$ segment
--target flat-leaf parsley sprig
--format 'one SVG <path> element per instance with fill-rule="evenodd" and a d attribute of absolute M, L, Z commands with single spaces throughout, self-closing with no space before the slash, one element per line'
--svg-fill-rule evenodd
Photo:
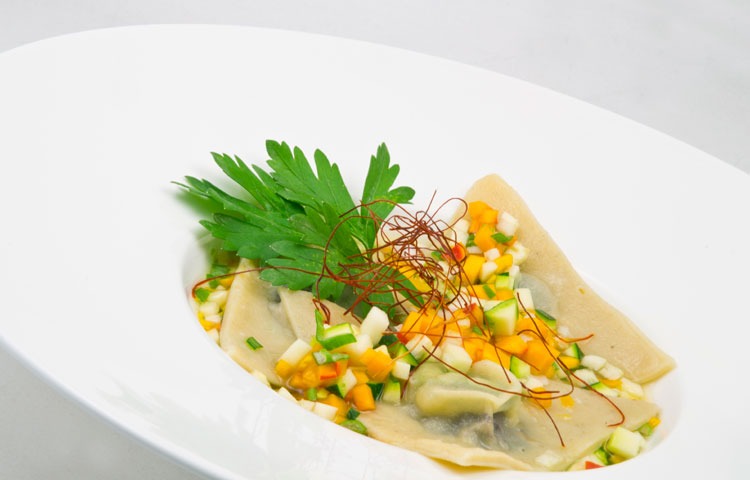
<path fill-rule="evenodd" d="M 184 183 L 175 182 L 190 194 L 207 200 L 213 218 L 199 221 L 215 238 L 222 240 L 222 249 L 258 262 L 261 278 L 275 285 L 297 290 L 309 289 L 320 299 L 340 300 L 347 285 L 323 274 L 326 270 L 336 271 L 375 247 L 377 233 L 382 222 L 397 204 L 409 203 L 416 192 L 410 187 L 393 187 L 399 171 L 398 165 L 391 165 L 389 152 L 383 143 L 371 158 L 359 205 L 355 203 L 336 164 L 332 164 L 321 150 L 316 150 L 313 157 L 315 170 L 299 148 L 270 140 L 266 142 L 268 172 L 257 165 L 248 166 L 239 157 L 212 153 L 213 159 L 223 172 L 242 188 L 248 198 L 242 199 L 229 194 L 207 180 L 186 175 Z"/>

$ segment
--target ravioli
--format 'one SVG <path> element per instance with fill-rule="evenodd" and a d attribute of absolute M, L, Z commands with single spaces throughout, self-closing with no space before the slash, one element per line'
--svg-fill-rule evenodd
<path fill-rule="evenodd" d="M 287 348 L 298 338 L 307 342 L 315 335 L 314 305 L 312 293 L 304 291 L 292 291 L 283 287 L 275 287 L 260 279 L 259 273 L 253 270 L 255 263 L 243 258 L 237 267 L 225 308 L 219 336 L 219 345 L 234 360 L 248 371 L 257 371 L 263 374 L 271 384 L 278 386 L 284 384 L 273 367 Z M 345 309 L 330 302 L 324 302 L 331 312 L 331 324 L 348 322 L 358 323 L 355 317 L 345 314 Z M 264 347 L 256 350 L 248 348 L 246 341 L 248 337 L 253 337 Z"/>
<path fill-rule="evenodd" d="M 632 431 L 659 415 L 659 406 L 643 399 L 612 397 L 589 388 L 573 387 L 560 377 L 547 380 L 537 388 L 552 394 L 557 401 L 546 404 L 528 393 L 532 390 L 506 371 L 499 362 L 476 360 L 466 374 L 430 360 L 413 370 L 404 383 L 405 390 L 395 402 L 378 402 L 377 407 L 364 409 L 358 417 L 372 438 L 458 465 L 520 470 L 564 470 L 603 444 L 617 424 Z M 634 382 L 643 383 L 655 380 L 673 368 L 674 361 L 641 332 L 627 317 L 606 302 L 584 282 L 549 235 L 536 220 L 519 195 L 498 176 L 490 175 L 479 180 L 465 195 L 466 202 L 480 200 L 514 216 L 521 225 L 515 236 L 532 252 L 523 264 L 524 285 L 553 310 L 558 326 L 566 328 L 572 337 L 587 337 L 582 343 L 587 354 L 603 357 Z M 311 293 L 273 287 L 260 279 L 251 262 L 242 259 L 229 294 L 219 336 L 220 347 L 248 371 L 262 373 L 274 387 L 288 387 L 287 380 L 279 375 L 277 362 L 298 339 L 308 343 L 316 336 L 315 309 Z M 359 326 L 359 321 L 334 304 L 328 303 L 331 325 L 348 323 Z M 253 337 L 263 346 L 259 349 L 247 348 L 247 337 Z M 567 405 L 558 400 L 561 396 L 568 396 Z"/>
<path fill-rule="evenodd" d="M 466 201 L 480 200 L 508 212 L 520 221 L 518 238 L 533 252 L 524 263 L 523 272 L 538 279 L 545 285 L 556 300 L 556 317 L 560 324 L 567 326 L 574 337 L 593 335 L 585 344 L 587 353 L 600 355 L 623 370 L 628 377 L 637 383 L 645 383 L 658 378 L 674 368 L 674 360 L 660 349 L 633 324 L 626 316 L 603 300 L 596 292 L 585 283 L 550 236 L 538 222 L 520 196 L 498 175 L 489 175 L 477 181 L 465 195 Z"/>

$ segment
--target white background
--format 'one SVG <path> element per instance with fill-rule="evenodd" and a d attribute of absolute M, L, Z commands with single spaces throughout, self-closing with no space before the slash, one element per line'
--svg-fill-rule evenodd
<path fill-rule="evenodd" d="M 443 57 L 524 79 L 608 109 L 673 136 L 750 173 L 750 26 L 750 2 L 741 0 L 521 1 L 482 0 L 278 1 L 234 0 L 197 1 L 31 0 L 0 0 L 0 51 L 61 34 L 106 27 L 158 23 L 205 23 L 238 24 L 309 32 L 368 41 Z M 24 365 L 0 348 L 0 479 L 202 479 L 89 414 L 34 375 Z"/>

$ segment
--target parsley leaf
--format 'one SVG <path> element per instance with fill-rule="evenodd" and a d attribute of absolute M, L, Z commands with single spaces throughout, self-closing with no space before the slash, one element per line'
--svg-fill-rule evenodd
<path fill-rule="evenodd" d="M 339 300 L 345 292 L 346 285 L 322 274 L 326 268 L 334 272 L 341 272 L 362 256 L 363 252 L 374 247 L 381 220 L 387 217 L 397 203 L 408 203 L 415 195 L 411 187 L 393 187 L 400 168 L 390 163 L 390 155 L 384 143 L 371 158 L 358 208 L 342 177 L 339 167 L 317 149 L 313 156 L 314 167 L 301 150 L 269 139 L 266 143 L 268 171 L 257 165 L 249 166 L 238 157 L 212 152 L 213 159 L 222 171 L 243 190 L 243 199 L 231 195 L 207 180 L 186 176 L 184 183 L 175 182 L 191 195 L 203 199 L 209 206 L 213 217 L 199 221 L 213 236 L 223 241 L 222 249 L 256 261 L 262 269 L 261 278 L 278 286 L 311 290 L 321 298 Z M 372 293 L 373 300 L 381 303 L 385 300 L 382 293 Z"/>

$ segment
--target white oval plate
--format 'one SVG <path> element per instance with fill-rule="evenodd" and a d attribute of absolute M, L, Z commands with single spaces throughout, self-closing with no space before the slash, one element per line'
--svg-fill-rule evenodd
<path fill-rule="evenodd" d="M 748 284 L 750 180 L 748 176 L 691 147 L 605 111 L 530 84 L 452 62 L 375 45 L 298 33 L 218 26 L 152 26 L 96 31 L 50 39 L 0 55 L 0 112 L 3 224 L 0 289 L 6 299 L 0 322 L 3 343 L 44 376 L 99 415 L 186 464 L 217 478 L 391 478 L 496 477 L 542 478 L 541 474 L 518 475 L 478 469 L 462 475 L 446 466 L 341 429 L 279 399 L 232 362 L 203 335 L 186 302 L 186 290 L 204 260 L 193 254 L 200 230 L 195 213 L 178 200 L 178 188 L 169 183 L 187 174 L 220 179 L 208 152 L 236 153 L 250 163 L 264 162 L 264 139 L 285 140 L 310 152 L 319 147 L 340 165 L 354 192 L 360 191 L 367 159 L 384 140 L 402 171 L 399 183 L 415 186 L 420 207 L 436 192 L 439 199 L 462 194 L 473 180 L 486 173 L 499 172 L 523 195 L 540 220 L 587 278 L 677 360 L 678 368 L 655 389 L 666 411 L 657 446 L 636 460 L 585 474 L 595 478 L 636 478 L 679 475 L 737 476 L 748 465 L 743 446 L 750 422 L 739 399 L 746 398 L 743 347 L 750 333 L 744 300 Z"/>

